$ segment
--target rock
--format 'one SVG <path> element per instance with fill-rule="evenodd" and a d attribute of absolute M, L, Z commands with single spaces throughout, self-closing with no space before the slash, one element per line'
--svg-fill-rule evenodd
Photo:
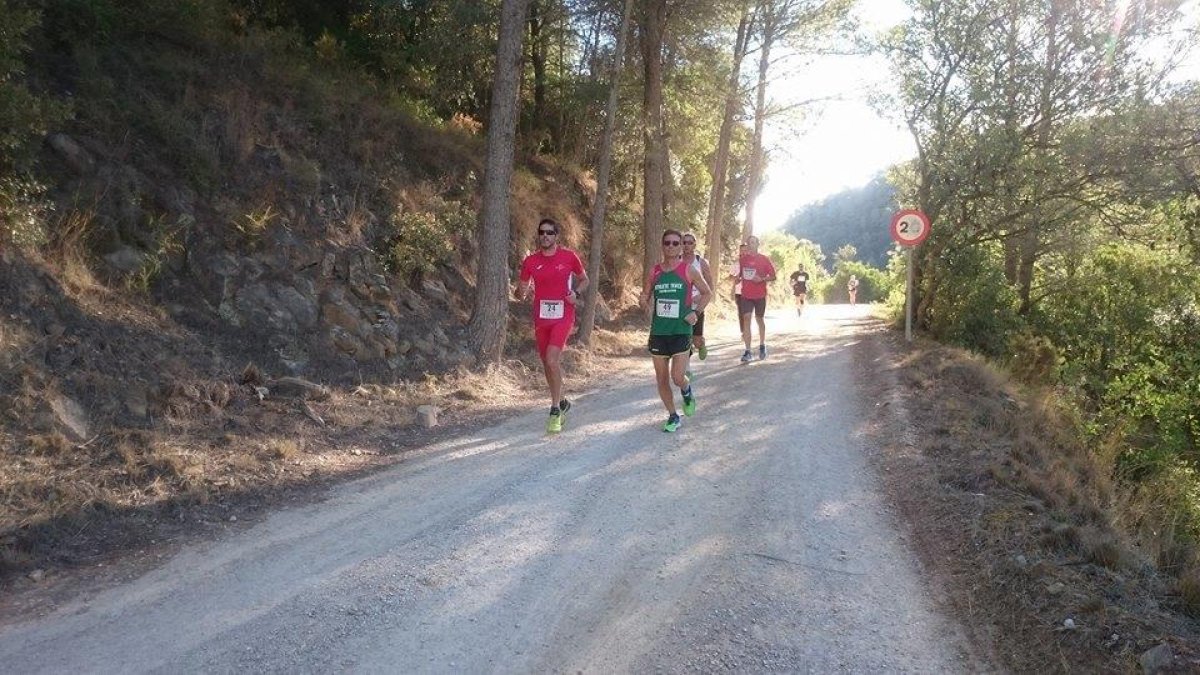
<path fill-rule="evenodd" d="M 340 326 L 334 326 L 330 332 L 331 341 L 336 349 L 343 353 L 352 357 L 356 355 L 363 350 L 363 344 L 353 335 L 347 330 Z"/>
<path fill-rule="evenodd" d="M 47 136 L 47 143 L 63 160 L 74 172 L 81 174 L 90 173 L 95 166 L 95 162 L 91 155 L 73 139 L 65 133 L 55 133 Z"/>
<path fill-rule="evenodd" d="M 1060 582 L 1054 582 L 1047 587 L 1047 591 L 1050 595 L 1055 596 L 1062 594 L 1065 590 L 1065 585 Z"/>
<path fill-rule="evenodd" d="M 418 416 L 421 423 L 425 428 L 431 428 L 438 425 L 438 414 L 442 411 L 439 407 L 431 405 L 422 405 L 417 408 Z"/>
<path fill-rule="evenodd" d="M 269 382 L 268 386 L 277 396 L 310 400 L 327 400 L 331 394 L 327 387 L 296 377 L 284 377 Z"/>
<path fill-rule="evenodd" d="M 147 417 L 148 411 L 148 404 L 146 390 L 142 387 L 134 385 L 124 391 L 122 402 L 127 412 L 131 415 L 138 418 L 143 418 Z"/>
<path fill-rule="evenodd" d="M 28 578 L 34 582 L 38 582 L 42 580 L 45 575 L 45 571 L 41 569 L 35 569 L 28 574 Z"/>
<path fill-rule="evenodd" d="M 1028 567 L 1028 560 L 1026 556 L 1022 554 L 1015 555 L 1014 561 L 1018 567 L 1023 568 Z"/>
<path fill-rule="evenodd" d="M 448 299 L 448 291 L 445 285 L 442 281 L 433 279 L 425 279 L 422 283 L 422 288 L 427 296 L 443 302 Z"/>
<path fill-rule="evenodd" d="M 50 406 L 59 423 L 69 431 L 76 441 L 85 441 L 89 435 L 89 423 L 85 412 L 79 404 L 68 397 L 59 395 L 50 400 Z"/>
<path fill-rule="evenodd" d="M 1066 618 L 1063 623 L 1063 628 L 1067 630 L 1075 630 L 1077 626 L 1072 618 Z"/>
<path fill-rule="evenodd" d="M 103 258 L 112 268 L 125 273 L 131 273 L 141 268 L 145 262 L 145 255 L 133 247 L 127 246 L 121 246 L 111 253 L 103 256 Z"/>
<path fill-rule="evenodd" d="M 1164 643 L 1145 651 L 1139 658 L 1139 662 L 1145 675 L 1150 675 L 1168 671 L 1172 666 L 1174 662 L 1174 655 L 1171 648 L 1168 644 Z"/>

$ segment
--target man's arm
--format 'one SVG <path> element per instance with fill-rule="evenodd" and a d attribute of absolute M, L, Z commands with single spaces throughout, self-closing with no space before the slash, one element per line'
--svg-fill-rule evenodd
<path fill-rule="evenodd" d="M 578 302 L 581 299 L 589 284 L 589 278 L 587 275 L 586 271 L 581 271 L 576 280 L 573 288 L 571 294 L 568 295 L 568 300 L 574 304 Z"/>
<path fill-rule="evenodd" d="M 692 309 L 698 313 L 703 312 L 706 307 L 712 299 L 712 288 L 705 279 L 702 271 L 698 271 L 693 268 L 689 267 L 688 272 L 689 279 L 699 292 L 697 304 Z"/>

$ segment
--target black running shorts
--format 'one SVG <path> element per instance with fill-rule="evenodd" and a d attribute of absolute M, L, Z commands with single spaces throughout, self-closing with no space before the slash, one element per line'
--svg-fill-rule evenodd
<path fill-rule="evenodd" d="M 690 351 L 692 344 L 692 335 L 650 335 L 648 347 L 651 354 L 656 357 L 669 357 L 680 354 L 684 354 Z"/>
<path fill-rule="evenodd" d="M 766 298 L 752 299 L 748 299 L 743 297 L 739 299 L 738 310 L 740 315 L 745 315 L 753 312 L 759 318 L 763 317 L 765 313 L 766 303 Z"/>

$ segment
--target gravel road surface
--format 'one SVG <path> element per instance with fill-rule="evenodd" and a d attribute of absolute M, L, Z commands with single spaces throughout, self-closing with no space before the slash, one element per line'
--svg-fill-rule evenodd
<path fill-rule="evenodd" d="M 740 346 L 725 326 L 706 362 L 695 362 L 699 411 L 674 435 L 659 431 L 665 415 L 655 394 L 649 357 L 578 398 L 562 435 L 545 437 L 543 409 L 412 454 L 398 467 L 339 487 L 323 502 L 286 510 L 224 540 L 189 548 L 142 578 L 0 632 L 0 672 L 628 672 L 632 671 L 949 672 L 976 670 L 955 623 L 938 614 L 914 557 L 877 490 L 858 425 L 871 401 L 861 400 L 850 354 L 868 322 L 863 307 L 810 307 L 803 320 L 784 310 L 769 315 L 769 359 L 739 366 Z"/>

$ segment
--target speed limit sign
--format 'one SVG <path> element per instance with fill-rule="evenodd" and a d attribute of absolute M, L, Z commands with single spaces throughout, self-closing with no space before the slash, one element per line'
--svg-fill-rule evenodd
<path fill-rule="evenodd" d="M 918 210 L 902 210 L 893 215 L 890 226 L 891 235 L 894 241 L 902 246 L 915 246 L 921 243 L 928 237 L 931 227 L 929 218 L 922 212 Z"/>

